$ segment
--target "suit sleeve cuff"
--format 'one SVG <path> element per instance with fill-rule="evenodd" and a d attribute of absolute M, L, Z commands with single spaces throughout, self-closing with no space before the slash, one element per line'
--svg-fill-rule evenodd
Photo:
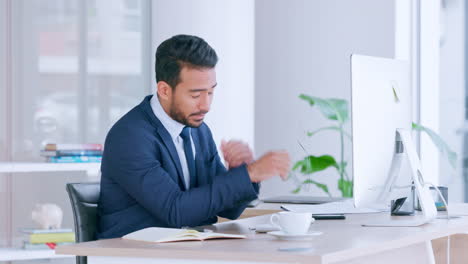
<path fill-rule="evenodd" d="M 238 167 L 233 169 L 232 170 L 234 174 L 238 174 L 237 181 L 239 184 L 243 186 L 242 188 L 244 191 L 244 196 L 242 200 L 252 200 L 257 198 L 259 190 L 259 185 L 256 183 L 252 183 L 248 172 L 247 167 L 246 165 L 242 165 Z"/>

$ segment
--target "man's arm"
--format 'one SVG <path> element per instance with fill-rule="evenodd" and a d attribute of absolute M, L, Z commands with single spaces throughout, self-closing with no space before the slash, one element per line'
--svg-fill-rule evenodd
<path fill-rule="evenodd" d="M 181 191 L 177 183 L 162 167 L 155 154 L 154 142 L 141 136 L 132 135 L 132 128 L 127 128 L 126 130 L 110 134 L 106 146 L 106 165 L 102 169 L 131 196 L 157 219 L 170 227 L 195 226 L 199 224 L 242 201 L 256 198 L 256 191 L 252 185 L 245 165 L 229 171 L 225 171 L 213 178 L 212 183 L 185 191 Z"/>
<path fill-rule="evenodd" d="M 259 193 L 260 185 L 259 183 L 252 183 L 252 186 L 255 191 L 256 195 L 257 196 L 241 201 L 240 201 L 232 207 L 228 209 L 222 211 L 218 213 L 218 216 L 229 219 L 233 220 L 238 218 L 242 213 L 245 209 L 250 201 L 256 199 Z M 225 167 L 222 163 L 218 154 L 216 154 L 216 157 L 214 162 L 216 162 L 216 175 L 222 175 L 227 172 L 227 171 Z"/>

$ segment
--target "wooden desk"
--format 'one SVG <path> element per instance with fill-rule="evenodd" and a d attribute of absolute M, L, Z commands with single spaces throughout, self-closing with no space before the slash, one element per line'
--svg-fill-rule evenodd
<path fill-rule="evenodd" d="M 387 213 L 360 215 L 348 215 L 347 220 L 317 221 L 311 226 L 311 230 L 324 232 L 322 235 L 310 241 L 282 241 L 265 234 L 256 234 L 248 228 L 268 221 L 269 215 L 260 216 L 217 224 L 210 227 L 214 232 L 237 233 L 246 234 L 249 238 L 238 240 L 214 240 L 202 242 L 188 242 L 157 244 L 117 239 L 103 240 L 64 246 L 58 246 L 56 254 L 89 255 L 89 264 L 94 260 L 107 260 L 111 263 L 168 263 L 186 263 L 186 261 L 203 263 L 236 262 L 305 263 L 430 263 L 431 259 L 427 253 L 427 247 L 429 241 L 455 234 L 463 233 L 468 231 L 468 217 L 449 220 L 436 220 L 432 223 L 419 227 L 362 227 L 360 224 L 371 219 L 387 219 L 391 217 Z M 452 213 L 468 212 L 468 204 L 458 206 Z M 292 248 L 306 248 L 306 251 L 279 251 L 279 249 L 290 249 Z M 457 247 L 454 243 L 461 236 L 456 236 L 452 241 L 452 246 Z M 435 250 L 443 251 L 443 240 L 440 240 L 440 248 Z"/>

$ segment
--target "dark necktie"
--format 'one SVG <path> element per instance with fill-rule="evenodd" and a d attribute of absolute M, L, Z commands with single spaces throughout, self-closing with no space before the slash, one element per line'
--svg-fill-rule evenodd
<path fill-rule="evenodd" d="M 183 145 L 186 159 L 189 172 L 190 176 L 190 188 L 192 188 L 195 186 L 196 176 L 196 170 L 194 156 L 191 143 L 190 136 L 190 127 L 185 126 L 182 131 L 180 135 L 183 140 Z"/>

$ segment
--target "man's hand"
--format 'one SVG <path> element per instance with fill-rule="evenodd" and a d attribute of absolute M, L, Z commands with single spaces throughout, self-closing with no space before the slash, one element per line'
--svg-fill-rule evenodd
<path fill-rule="evenodd" d="M 262 181 L 278 175 L 284 180 L 288 179 L 287 178 L 290 167 L 290 159 L 289 154 L 285 151 L 273 151 L 267 153 L 259 159 L 252 163 L 247 166 L 248 171 L 250 178 L 252 182 L 260 182 Z"/>
<path fill-rule="evenodd" d="M 221 144 L 221 149 L 223 153 L 224 159 L 226 162 L 229 169 L 237 167 L 243 164 L 249 164 L 253 162 L 253 155 L 252 151 L 247 144 L 241 141 L 237 141 L 233 140 L 227 142 L 223 140 Z"/>

